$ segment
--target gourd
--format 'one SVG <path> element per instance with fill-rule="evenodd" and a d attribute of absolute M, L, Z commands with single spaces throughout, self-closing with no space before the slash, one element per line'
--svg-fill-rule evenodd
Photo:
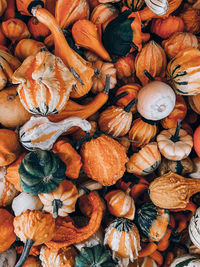
<path fill-rule="evenodd" d="M 161 176 L 157 178 L 152 182 L 150 183 L 149 190 L 150 197 L 153 203 L 157 206 L 161 208 L 170 209 L 182 209 L 186 207 L 189 202 L 189 198 L 194 194 L 200 191 L 200 183 L 198 179 L 186 178 L 183 177 L 177 174 L 172 172 L 168 172 L 168 173 Z"/>
<path fill-rule="evenodd" d="M 172 111 L 175 105 L 175 102 L 176 98 L 174 93 L 171 87 L 165 83 L 158 81 L 153 81 L 144 86 L 139 92 L 138 95 L 137 109 L 140 114 L 146 119 L 150 120 L 154 120 L 154 121 L 162 119 L 168 116 Z"/>
<path fill-rule="evenodd" d="M 26 38 L 30 38 L 31 35 L 30 34 L 26 25 L 22 20 L 14 18 L 12 18 L 5 21 L 3 21 L 1 25 L 2 29 L 4 35 L 14 43 L 21 40 L 22 39 Z"/>
<path fill-rule="evenodd" d="M 123 0 L 123 4 L 125 5 L 130 9 L 132 9 L 132 11 L 139 11 L 142 7 L 144 4 L 144 0 Z"/>
<path fill-rule="evenodd" d="M 104 62 L 100 60 L 98 60 L 94 62 L 93 65 L 95 71 L 95 75 L 93 78 L 93 83 L 91 91 L 96 94 L 97 93 L 103 91 L 106 85 L 106 78 L 108 75 L 110 79 L 109 82 L 109 89 L 113 89 L 116 85 L 117 84 L 116 73 L 116 68 L 115 68 L 113 63 L 108 62 Z"/>
<path fill-rule="evenodd" d="M 64 217 L 68 215 L 68 213 L 72 213 L 75 209 L 75 205 L 78 198 L 78 191 L 71 181 L 67 180 L 64 180 L 64 181 L 60 183 L 58 187 L 53 191 L 47 194 L 40 194 L 38 195 L 40 199 L 44 206 L 43 209 L 45 211 L 52 214 L 53 218 L 57 218 L 58 215 Z"/>
<path fill-rule="evenodd" d="M 4 207 L 8 205 L 10 205 L 14 198 L 18 193 L 18 192 L 13 185 L 8 181 L 7 181 L 5 176 L 6 174 L 6 167 L 0 167 L 0 204 L 1 208 L 2 206 Z"/>
<path fill-rule="evenodd" d="M 170 160 L 181 160 L 187 157 L 190 153 L 192 149 L 193 145 L 193 143 L 192 136 L 189 135 L 186 130 L 180 129 L 181 127 L 180 121 L 178 119 L 177 123 L 177 127 L 166 130 L 161 131 L 157 136 L 157 140 L 159 149 L 161 154 L 166 158 Z"/>
<path fill-rule="evenodd" d="M 52 152 L 43 150 L 36 150 L 25 155 L 19 167 L 20 183 L 22 190 L 33 195 L 36 195 L 40 193 L 49 193 L 57 188 L 59 184 L 65 179 L 65 173 L 66 167 L 64 163 Z"/>
<path fill-rule="evenodd" d="M 47 245 L 47 246 L 52 249 L 58 249 L 64 247 L 69 246 L 73 244 L 82 242 L 82 241 L 86 240 L 91 236 L 99 229 L 101 222 L 103 214 L 103 208 L 102 210 L 101 200 L 97 193 L 91 191 L 88 195 L 89 205 L 91 205 L 92 209 L 92 213 L 89 221 L 87 225 L 81 228 L 77 228 L 70 217 L 58 217 L 56 220 L 56 227 L 53 239 L 45 244 Z"/>
<path fill-rule="evenodd" d="M 65 173 L 67 177 L 74 179 L 77 179 L 79 176 L 80 170 L 82 166 L 81 157 L 72 146 L 68 141 L 68 140 L 64 138 L 57 140 L 52 149 L 52 150 L 66 165 L 67 166 L 66 171 Z"/>
<path fill-rule="evenodd" d="M 2 16 L 7 7 L 7 1 L 5 0 L 1 0 L 0 5 L 0 18 Z"/>
<path fill-rule="evenodd" d="M 200 18 L 199 20 L 200 11 L 196 9 L 192 8 L 192 6 L 186 4 L 183 11 L 180 15 L 181 19 L 182 18 L 185 25 L 185 30 L 194 34 L 198 34 L 200 31 L 200 24 L 199 26 Z"/>
<path fill-rule="evenodd" d="M 147 120 L 143 118 L 138 118 L 132 122 L 131 128 L 128 134 L 129 136 L 129 140 L 131 140 L 133 149 L 137 147 L 142 147 L 149 143 L 156 135 L 157 131 L 157 126 L 155 122 L 153 121 Z"/>
<path fill-rule="evenodd" d="M 25 192 L 21 192 L 20 194 L 13 199 L 12 205 L 12 209 L 16 217 L 17 216 L 21 215 L 24 212 L 29 209 L 30 210 L 41 210 L 43 206 L 43 205 L 38 196 L 34 196 Z"/>
<path fill-rule="evenodd" d="M 135 63 L 136 75 L 139 79 L 141 82 L 143 86 L 150 82 L 144 71 L 148 71 L 153 78 L 157 77 L 161 77 L 161 78 L 165 76 L 165 72 L 167 64 L 166 54 L 165 53 L 162 47 L 153 40 L 152 40 L 145 44 L 144 46 L 140 52 L 137 55 L 135 59 Z"/>
<path fill-rule="evenodd" d="M 183 175 L 193 172 L 194 165 L 192 161 L 189 157 L 186 158 L 179 161 L 175 161 L 169 160 L 165 158 L 162 159 L 161 163 L 158 168 L 158 174 L 161 176 L 170 171 L 171 171 L 178 174 Z M 195 178 L 189 175 L 191 175 L 191 174 L 188 175 L 192 178 Z"/>
<path fill-rule="evenodd" d="M 9 249 L 1 253 L 0 254 L 0 266 L 5 267 L 14 267 L 16 262 L 17 256 L 16 252 L 14 248 L 9 248 Z"/>
<path fill-rule="evenodd" d="M 200 248 L 199 235 L 200 219 L 200 208 L 197 208 L 190 221 L 188 229 L 189 231 L 189 235 L 192 242 L 197 248 Z"/>
<path fill-rule="evenodd" d="M 38 257 L 32 256 L 28 256 L 28 257 L 23 266 L 24 267 L 41 267 L 42 266 L 40 260 L 39 261 Z"/>
<path fill-rule="evenodd" d="M 195 130 L 194 134 L 193 135 L 194 149 L 196 153 L 198 156 L 199 158 L 200 156 L 200 142 L 199 138 L 200 130 L 200 126 L 198 126 Z"/>
<path fill-rule="evenodd" d="M 192 178 L 194 178 L 199 179 L 200 177 L 200 159 L 198 156 L 197 158 L 193 158 L 192 160 L 193 164 L 193 168 L 194 167 L 192 172 L 189 173 L 189 177 Z"/>
<path fill-rule="evenodd" d="M 110 251 L 100 244 L 92 247 L 85 247 L 81 248 L 81 252 L 80 253 L 75 259 L 75 267 L 81 267 L 86 266 L 84 267 L 97 266 L 107 266 L 112 267 L 116 266 L 116 265 L 112 258 Z"/>
<path fill-rule="evenodd" d="M 200 84 L 198 79 L 200 70 L 199 71 L 199 66 L 197 62 L 199 61 L 200 57 L 200 51 L 196 48 L 186 48 L 178 53 L 168 64 L 167 69 L 167 74 L 170 79 L 170 84 L 177 94 L 186 95 L 195 95 L 200 93 Z"/>
<path fill-rule="evenodd" d="M 71 267 L 75 265 L 75 257 L 77 254 L 77 252 L 73 246 L 65 247 L 54 251 L 43 245 L 40 251 L 40 257 L 39 255 L 42 265 L 42 266 L 49 267 L 56 266 L 63 267 L 68 266 L 66 267 Z"/>
<path fill-rule="evenodd" d="M 170 218 L 170 216 L 169 211 L 155 206 L 152 202 L 148 202 L 148 203 L 143 204 L 137 212 L 136 216 L 136 220 L 139 231 L 142 237 L 146 239 L 150 242 L 159 242 L 164 236 L 167 230 L 168 225 Z"/>
<path fill-rule="evenodd" d="M 108 244 L 111 250 L 112 249 L 116 256 L 118 256 L 124 258 L 130 258 L 130 261 L 134 261 L 138 256 L 138 252 L 140 249 L 140 238 L 138 230 L 134 223 L 132 221 L 122 218 L 115 218 L 106 229 L 105 231 L 105 235 L 104 244 Z"/>
<path fill-rule="evenodd" d="M 182 255 L 174 259 L 175 260 L 171 263 L 170 267 L 176 267 L 183 266 L 187 267 L 191 266 L 198 267 L 199 263 L 199 258 L 196 257 L 192 255 L 186 254 L 184 255 Z"/>
<path fill-rule="evenodd" d="M 24 61 L 27 57 L 32 56 L 36 56 L 36 54 L 42 51 L 47 51 L 46 46 L 41 42 L 31 39 L 21 39 L 17 44 L 14 51 L 15 56 L 21 60 L 22 61 Z"/>
<path fill-rule="evenodd" d="M 118 80 L 119 79 L 121 79 L 125 77 L 129 77 L 133 75 L 135 71 L 135 59 L 133 55 L 129 53 L 128 55 L 124 57 L 120 57 L 118 60 L 114 65 L 116 69 L 117 73 Z"/>
<path fill-rule="evenodd" d="M 78 117 L 70 117 L 66 119 L 56 123 L 52 122 L 50 122 L 48 118 L 44 117 L 34 117 L 32 116 L 30 120 L 23 125 L 23 127 L 21 127 L 19 132 L 20 140 L 22 144 L 26 149 L 31 151 L 34 150 L 38 149 L 45 150 L 50 150 L 57 139 L 61 134 L 69 129 L 74 126 L 77 126 L 83 129 L 84 131 L 89 132 L 91 128 L 91 126 L 89 122 L 85 120 Z"/>
<path fill-rule="evenodd" d="M 27 25 L 30 32 L 32 36 L 35 40 L 42 41 L 50 34 L 50 30 L 43 24 L 38 21 L 35 17 L 31 17 L 29 20 Z"/>
<path fill-rule="evenodd" d="M 162 1 L 154 0 L 152 1 L 148 0 L 144 0 L 148 8 L 154 13 L 160 16 L 163 15 L 168 11 L 169 7 L 168 0 L 160 0 Z"/>
<path fill-rule="evenodd" d="M 21 152 L 21 147 L 18 140 L 18 136 L 17 133 L 11 130 L 5 129 L 0 129 L 0 149 L 1 147 L 0 154 L 0 167 L 9 165 L 17 159 Z"/>
<path fill-rule="evenodd" d="M 171 59 L 176 56 L 179 52 L 187 48 L 198 48 L 198 41 L 195 35 L 189 32 L 176 32 L 168 39 L 163 41 L 162 44 L 163 47 L 167 56 Z"/>
<path fill-rule="evenodd" d="M 75 84 L 75 80 L 72 74 L 69 70 L 65 65 L 61 59 L 46 51 L 36 53 L 36 56 L 30 56 L 24 60 L 22 64 L 14 73 L 12 77 L 12 82 L 15 84 L 19 84 L 17 88 L 18 93 L 21 101 L 24 107 L 31 113 L 40 115 L 45 116 L 56 113 L 63 108 L 68 99 L 71 92 L 72 88 Z"/>
<path fill-rule="evenodd" d="M 128 188 L 129 189 L 125 192 L 124 192 L 121 190 L 115 190 L 111 191 L 105 195 L 105 200 L 107 201 L 107 205 L 109 212 L 113 215 L 117 217 L 121 217 L 133 220 L 135 216 L 135 205 L 134 201 L 130 195 L 129 194 L 130 189 Z"/>
<path fill-rule="evenodd" d="M 183 32 L 184 30 L 184 23 L 182 19 L 180 17 L 174 16 L 169 15 L 168 17 L 164 19 L 160 18 L 154 19 L 152 21 L 151 28 L 151 32 L 156 34 L 162 38 L 165 39 L 169 38 L 173 33 L 178 32 Z"/>
<path fill-rule="evenodd" d="M 200 94 L 195 95 L 189 96 L 188 95 L 188 100 L 189 104 L 193 111 L 197 113 L 198 114 L 200 114 L 200 103 L 199 105 L 200 98 Z"/>
<path fill-rule="evenodd" d="M 14 230 L 16 234 L 20 239 L 22 241 L 25 243 L 23 252 L 22 253 L 20 258 L 15 267 L 22 267 L 26 260 L 28 256 L 30 250 L 33 245 L 36 246 L 48 241 L 51 240 L 54 234 L 55 226 L 55 221 L 50 214 L 45 214 L 39 211 L 33 210 L 34 211 L 28 210 L 25 211 L 25 212 L 18 216 L 14 218 L 13 226 L 14 224 Z"/>
<path fill-rule="evenodd" d="M 143 147 L 140 151 L 135 153 L 130 157 L 128 163 L 127 161 L 126 168 L 127 172 L 143 176 L 147 175 L 151 173 L 156 169 L 157 169 L 159 165 L 161 162 L 161 156 L 159 151 L 158 146 L 156 142 L 151 142 Z"/>
<path fill-rule="evenodd" d="M 136 103 L 135 99 L 134 99 L 124 108 L 119 107 L 115 106 L 110 106 L 101 113 L 99 117 L 98 123 L 101 131 L 102 131 L 115 137 L 123 136 L 127 134 L 131 128 L 132 116 L 131 108 Z"/>
<path fill-rule="evenodd" d="M 163 128 L 167 129 L 171 128 L 175 128 L 178 120 L 183 121 L 187 113 L 187 107 L 186 103 L 184 99 L 181 95 L 176 95 L 176 101 L 175 106 L 171 113 L 165 118 L 161 120 L 161 124 Z"/>
<path fill-rule="evenodd" d="M 16 86 L 10 86 L 1 91 L 0 92 L 0 122 L 4 127 L 9 128 L 15 128 L 22 125 L 27 121 L 28 121 L 31 115 L 23 106 L 21 103 L 19 96 L 16 90 Z"/>
<path fill-rule="evenodd" d="M 123 176 L 125 169 L 125 165 L 128 159 L 124 150 L 123 146 L 113 139 L 103 134 L 97 138 L 87 142 L 83 143 L 80 149 L 80 154 L 82 158 L 83 167 L 82 168 L 88 177 L 98 182 L 103 185 L 111 185 L 116 183 L 118 179 L 119 179 Z"/>
<path fill-rule="evenodd" d="M 2 234 L 1 233 L 0 248 L 0 253 L 4 252 L 5 251 L 10 248 L 10 247 L 14 242 L 16 238 L 16 236 L 14 232 L 13 222 L 14 218 L 14 216 L 9 213 L 6 209 L 0 208 L 0 230 Z"/>

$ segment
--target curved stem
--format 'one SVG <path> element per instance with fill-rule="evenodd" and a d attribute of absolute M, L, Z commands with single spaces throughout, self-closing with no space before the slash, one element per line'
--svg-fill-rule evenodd
<path fill-rule="evenodd" d="M 52 201 L 53 211 L 53 215 L 52 213 L 53 217 L 53 218 L 57 218 L 58 216 L 58 211 L 60 207 L 61 209 L 62 205 L 63 205 L 61 200 L 59 199 L 55 199 Z"/>
<path fill-rule="evenodd" d="M 92 191 L 91 190 L 82 185 L 79 187 L 84 190 L 86 194 L 88 194 Z"/>
<path fill-rule="evenodd" d="M 170 139 L 170 140 L 174 142 L 178 142 L 179 140 L 179 134 L 181 126 L 181 120 L 178 120 L 177 123 L 177 125 L 175 133 Z"/>
<path fill-rule="evenodd" d="M 25 243 L 24 248 L 19 260 L 15 266 L 16 267 L 22 267 L 24 264 L 28 256 L 32 246 L 33 246 L 34 242 L 33 240 L 29 239 L 27 239 Z"/>
<path fill-rule="evenodd" d="M 128 113 L 129 113 L 134 104 L 138 103 L 137 102 L 137 98 L 134 98 L 134 99 L 130 101 L 127 105 L 126 107 L 125 105 L 124 111 Z"/>
<path fill-rule="evenodd" d="M 156 121 L 146 119 L 143 117 L 141 117 L 141 120 L 145 122 L 146 123 L 147 123 L 151 125 L 155 125 L 156 123 Z"/>
<path fill-rule="evenodd" d="M 104 93 L 109 94 L 110 86 L 110 75 L 106 75 L 106 79 L 105 84 Z"/>
<path fill-rule="evenodd" d="M 145 68 L 144 72 L 145 76 L 151 81 L 154 81 L 154 78 Z"/>
<path fill-rule="evenodd" d="M 128 95 L 128 92 L 125 91 L 116 96 L 111 100 L 111 103 L 114 104 L 120 99 L 123 97 Z"/>

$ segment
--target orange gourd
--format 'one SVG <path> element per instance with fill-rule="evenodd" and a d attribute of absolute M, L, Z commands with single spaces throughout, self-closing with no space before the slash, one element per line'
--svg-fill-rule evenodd
<path fill-rule="evenodd" d="M 0 17 L 2 17 L 2 16 L 5 11 L 7 7 L 7 0 L 1 0 L 0 3 Z"/>
<path fill-rule="evenodd" d="M 16 238 L 16 236 L 14 232 L 13 222 L 14 218 L 14 216 L 9 213 L 6 209 L 0 208 L 0 230 L 1 234 L 0 245 L 0 253 L 1 253 L 7 250 L 14 242 Z"/>
<path fill-rule="evenodd" d="M 29 256 L 25 262 L 23 266 L 24 267 L 41 267 L 41 263 L 38 257 L 30 256 Z"/>
<path fill-rule="evenodd" d="M 128 54 L 128 55 L 124 57 L 120 57 L 116 63 L 114 63 L 114 65 L 117 71 L 117 75 L 118 79 L 123 79 L 121 78 L 129 77 L 133 75 L 135 71 L 135 60 L 133 55 L 132 54 Z"/>
<path fill-rule="evenodd" d="M 178 53 L 186 48 L 198 48 L 198 41 L 195 35 L 191 33 L 187 32 L 176 32 L 168 39 L 163 41 L 162 44 L 163 47 L 168 57 L 171 59 L 177 55 Z"/>
<path fill-rule="evenodd" d="M 183 20 L 180 17 L 172 16 L 171 15 L 164 19 L 160 18 L 152 20 L 151 28 L 151 32 L 156 34 L 162 38 L 165 39 L 169 38 L 173 33 L 178 32 L 183 32 L 184 30 L 184 24 Z"/>
<path fill-rule="evenodd" d="M 196 34 L 200 33 L 200 10 L 192 8 L 190 5 L 186 4 L 185 4 L 183 12 L 180 15 L 180 16 L 183 20 L 185 25 L 185 29 L 186 31 L 191 33 Z"/>
<path fill-rule="evenodd" d="M 196 94 L 198 95 L 193 95 L 188 97 L 188 101 L 190 106 L 192 109 L 192 110 L 198 114 L 200 114 L 200 94 Z"/>
<path fill-rule="evenodd" d="M 123 176 L 125 169 L 125 165 L 128 160 L 123 146 L 113 139 L 103 134 L 101 136 L 94 139 L 90 141 L 83 143 L 81 147 L 80 152 L 82 158 L 83 166 L 82 168 L 89 178 L 97 181 L 103 185 L 110 185 L 114 184 Z"/>
<path fill-rule="evenodd" d="M 46 37 L 50 34 L 50 30 L 43 24 L 38 21 L 35 17 L 31 17 L 29 20 L 27 25 L 29 30 L 31 34 L 34 39 L 39 41 L 43 41 L 45 37 Z"/>
<path fill-rule="evenodd" d="M 194 146 L 194 149 L 195 151 L 199 158 L 200 156 L 200 126 L 199 126 L 195 129 L 193 137 Z"/>
<path fill-rule="evenodd" d="M 11 18 L 6 21 L 2 22 L 2 30 L 4 35 L 14 43 L 22 39 L 26 38 L 30 38 L 30 36 L 31 36 L 25 23 L 21 20 L 13 18 Z"/>
<path fill-rule="evenodd" d="M 144 71 L 147 70 L 153 78 L 158 77 L 164 77 L 167 64 L 167 61 L 165 53 L 162 47 L 154 41 L 152 39 L 151 41 L 147 43 L 137 55 L 135 59 L 135 63 L 136 75 L 139 79 L 144 87 L 149 81 L 149 78 L 145 75 Z"/>

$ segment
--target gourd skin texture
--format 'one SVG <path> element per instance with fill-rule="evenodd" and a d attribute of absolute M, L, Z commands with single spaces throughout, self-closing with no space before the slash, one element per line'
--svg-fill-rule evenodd
<path fill-rule="evenodd" d="M 189 234 L 190 238 L 193 244 L 198 248 L 200 248 L 200 238 L 199 240 L 200 236 L 199 234 L 200 222 L 200 208 L 197 208 L 197 209 L 193 215 L 190 221 L 189 228 L 188 226 Z"/>
<path fill-rule="evenodd" d="M 22 189 L 26 192 L 31 194 L 36 195 L 40 193 L 48 193 L 56 189 L 59 183 L 65 179 L 65 173 L 66 167 L 64 163 L 52 152 L 48 151 L 37 150 L 27 154 L 23 159 L 19 167 L 20 183 Z"/>
<path fill-rule="evenodd" d="M 170 267 L 177 267 L 181 266 L 186 267 L 193 267 L 191 266 L 198 267 L 199 265 L 199 258 L 196 257 L 192 255 L 187 254 L 189 255 L 185 255 L 179 256 L 180 257 L 173 259 L 175 260 L 171 263 Z"/>
<path fill-rule="evenodd" d="M 1 253 L 0 254 L 0 266 L 3 267 L 14 267 L 16 262 L 17 255 L 15 249 L 13 248 L 9 248 L 9 249 Z"/>

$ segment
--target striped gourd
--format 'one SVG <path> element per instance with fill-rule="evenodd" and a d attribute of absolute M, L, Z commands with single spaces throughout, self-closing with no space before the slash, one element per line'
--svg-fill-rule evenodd
<path fill-rule="evenodd" d="M 170 81 L 171 85 L 176 92 L 177 94 L 184 95 L 195 95 L 200 93 L 200 51 L 196 48 L 187 48 L 178 53 L 168 64 L 167 69 L 167 74 L 170 79 Z"/>
<path fill-rule="evenodd" d="M 144 0 L 146 4 L 152 12 L 160 16 L 165 14 L 168 11 L 169 7 L 168 0 Z"/>
<path fill-rule="evenodd" d="M 192 255 L 186 254 L 188 255 L 182 255 L 174 260 L 171 264 L 170 267 L 196 267 L 200 266 L 200 259 Z"/>
<path fill-rule="evenodd" d="M 190 221 L 189 228 L 188 226 L 189 231 L 189 235 L 192 242 L 196 247 L 200 248 L 200 208 L 198 208 L 193 215 Z"/>
<path fill-rule="evenodd" d="M 144 3 L 144 0 L 123 0 L 123 4 L 125 5 L 134 11 L 138 11 L 139 10 L 143 7 Z"/>

